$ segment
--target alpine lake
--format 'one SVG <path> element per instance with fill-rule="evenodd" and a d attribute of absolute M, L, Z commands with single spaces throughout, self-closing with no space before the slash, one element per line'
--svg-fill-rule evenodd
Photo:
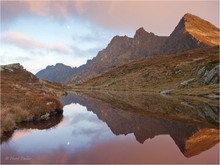
<path fill-rule="evenodd" d="M 1 145 L 1 163 L 4 164 L 219 164 L 219 107 L 218 100 L 211 100 L 198 98 L 184 97 L 175 97 L 139 92 L 89 91 L 69 93 L 61 98 L 64 108 L 63 114 L 57 117 L 37 123 L 22 123 L 7 139 L 3 139 Z"/>

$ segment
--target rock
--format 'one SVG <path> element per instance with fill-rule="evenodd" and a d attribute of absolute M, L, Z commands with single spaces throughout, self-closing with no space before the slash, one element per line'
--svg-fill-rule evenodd
<path fill-rule="evenodd" d="M 50 118 L 50 114 L 48 113 L 44 114 L 46 115 L 41 115 L 40 119 L 41 117 L 41 120 L 48 120 Z"/>
<path fill-rule="evenodd" d="M 45 105 L 51 105 L 55 102 L 50 102 L 52 101 L 46 103 L 48 104 Z"/>
<path fill-rule="evenodd" d="M 205 95 L 204 97 L 212 99 L 219 99 L 220 97 L 219 95 L 213 94 L 207 94 L 209 95 Z"/>
<path fill-rule="evenodd" d="M 216 84 L 219 83 L 219 76 L 215 76 L 211 81 L 210 83 L 212 84 Z"/>
<path fill-rule="evenodd" d="M 204 84 L 209 85 L 207 84 L 213 83 L 217 83 L 219 79 L 219 69 L 220 65 L 218 65 L 216 66 L 208 72 L 206 76 L 204 78 Z"/>
<path fill-rule="evenodd" d="M 189 107 L 194 108 L 194 106 L 190 105 L 188 102 L 184 101 L 182 101 L 181 104 L 182 105 Z"/>
<path fill-rule="evenodd" d="M 37 115 L 35 116 L 34 116 L 32 120 L 35 122 L 39 122 L 41 118 L 39 118 L 41 117 Z"/>
<path fill-rule="evenodd" d="M 177 108 L 175 108 L 176 112 L 180 112 L 183 111 Z"/>
<path fill-rule="evenodd" d="M 53 116 L 57 114 L 57 111 L 56 110 L 52 110 L 50 113 L 50 116 Z"/>
<path fill-rule="evenodd" d="M 192 82 L 196 79 L 194 78 L 187 80 L 180 83 L 181 86 L 185 86 L 190 85 L 188 84 Z"/>
<path fill-rule="evenodd" d="M 164 91 L 160 91 L 160 94 L 164 96 L 165 95 L 169 95 L 170 94 L 172 90 L 162 90 Z"/>
<path fill-rule="evenodd" d="M 204 74 L 206 70 L 206 67 L 205 66 L 200 69 L 199 70 L 197 74 L 197 76 L 202 77 Z"/>
<path fill-rule="evenodd" d="M 178 74 L 182 72 L 181 70 L 177 70 L 176 72 L 175 70 L 175 74 Z"/>
<path fill-rule="evenodd" d="M 215 110 L 213 110 L 212 106 L 208 105 L 209 104 L 205 104 L 201 107 L 205 116 L 205 118 L 209 119 L 210 121 L 215 123 L 219 123 L 219 113 L 215 113 Z"/>
<path fill-rule="evenodd" d="M 0 71 L 8 71 L 13 72 L 15 70 L 22 70 L 23 68 L 23 66 L 18 63 L 13 63 L 15 64 L 4 65 L 0 65 Z"/>

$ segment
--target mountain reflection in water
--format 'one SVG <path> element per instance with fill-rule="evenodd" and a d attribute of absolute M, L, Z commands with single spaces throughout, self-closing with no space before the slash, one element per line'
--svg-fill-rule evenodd
<path fill-rule="evenodd" d="M 28 123 L 20 126 L 20 129 L 16 130 L 12 136 L 1 143 L 1 159 L 2 163 L 12 163 L 16 164 L 33 163 L 56 163 L 54 164 L 64 163 L 131 163 L 219 163 L 219 130 L 218 126 L 219 118 L 218 116 L 219 112 L 218 101 L 205 100 L 199 101 L 195 99 L 162 97 L 158 95 L 152 95 L 145 93 L 117 92 L 83 92 L 71 93 L 61 99 L 65 106 L 63 115 L 56 119 L 39 124 Z"/>
<path fill-rule="evenodd" d="M 64 104 L 68 104 L 70 100 L 74 100 L 82 105 L 87 107 L 87 110 L 95 113 L 99 119 L 107 123 L 112 132 L 116 135 L 127 134 L 133 133 L 138 142 L 143 143 L 147 139 L 160 135 L 170 135 L 173 139 L 181 151 L 187 158 L 198 154 L 212 147 L 219 142 L 219 131 L 218 127 L 219 119 L 219 106 L 217 101 L 211 101 L 210 105 L 206 102 L 201 102 L 194 100 L 187 100 L 187 98 L 181 99 L 168 98 L 157 95 L 138 92 L 106 92 L 102 93 L 98 91 L 84 92 L 73 94 L 69 94 L 63 101 Z M 198 146 L 194 146 L 199 142 Z"/>

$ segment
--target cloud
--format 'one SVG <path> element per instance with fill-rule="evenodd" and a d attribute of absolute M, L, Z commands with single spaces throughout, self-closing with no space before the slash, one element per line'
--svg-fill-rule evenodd
<path fill-rule="evenodd" d="M 75 57 L 77 57 L 82 58 L 82 57 L 87 59 L 90 58 L 94 57 L 102 48 L 101 45 L 99 48 L 98 46 L 93 48 L 90 48 L 86 49 L 80 48 L 77 46 L 72 46 L 72 49 L 75 55 Z"/>
<path fill-rule="evenodd" d="M 79 8 L 78 2 L 70 1 L 54 1 L 48 0 L 32 1 L 17 0 L 19 1 L 2 1 L 1 4 L 2 7 L 1 18 L 3 22 L 8 22 L 13 21 L 20 17 L 25 16 L 30 16 L 30 15 L 34 16 L 49 17 L 62 20 L 63 19 L 65 19 L 69 17 L 73 14 L 81 11 L 81 9 L 76 9 Z"/>
<path fill-rule="evenodd" d="M 6 32 L 2 34 L 1 39 L 2 42 L 5 43 L 12 45 L 14 45 L 22 49 L 27 50 L 34 50 L 32 49 L 41 50 L 52 51 L 58 53 L 67 54 L 71 53 L 71 48 L 63 44 L 58 44 L 52 45 L 44 43 L 40 41 L 36 40 L 31 37 L 18 32 L 14 32 L 12 31 L 10 32 Z"/>
<path fill-rule="evenodd" d="M 133 31 L 142 26 L 148 31 L 151 31 L 157 34 L 164 34 L 169 35 L 183 15 L 188 12 L 199 16 L 213 23 L 217 26 L 219 25 L 219 1 L 150 1 L 83 1 L 53 1 L 46 0 L 42 1 L 5 1 L 1 2 L 2 7 L 1 18 L 3 23 L 8 22 L 12 22 L 20 17 L 29 16 L 35 16 L 51 18 L 58 21 L 67 19 L 73 17 L 77 17 L 81 19 L 85 19 L 98 25 L 106 28 L 110 28 L 118 30 L 122 30 Z"/>

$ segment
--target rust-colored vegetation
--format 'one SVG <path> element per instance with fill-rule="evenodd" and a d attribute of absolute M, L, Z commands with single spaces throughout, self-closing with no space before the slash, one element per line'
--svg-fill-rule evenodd
<path fill-rule="evenodd" d="M 56 86 L 57 89 L 48 88 L 51 87 L 52 83 L 42 81 L 37 78 L 29 72 L 21 68 L 17 69 L 1 69 L 1 136 L 8 132 L 9 132 L 15 129 L 19 123 L 28 121 L 41 120 L 41 116 L 49 113 L 50 115 L 60 113 L 62 113 L 63 106 L 59 100 L 56 95 L 56 90 L 62 89 L 62 84 L 55 84 L 52 86 Z"/>
<path fill-rule="evenodd" d="M 201 68 L 205 67 L 207 71 L 211 70 L 215 66 L 219 65 L 219 47 L 211 47 L 188 51 L 180 54 L 172 55 L 160 56 L 139 61 L 129 63 L 118 67 L 97 77 L 93 78 L 82 84 L 76 84 L 73 88 L 84 89 L 94 89 L 117 90 L 125 90 L 148 91 L 159 92 L 164 90 L 171 89 L 173 93 L 180 94 L 193 95 L 197 96 L 204 95 L 211 93 L 215 94 L 219 94 L 219 90 L 218 83 L 212 83 L 208 84 L 208 85 L 204 83 L 204 76 L 199 76 L 198 73 Z M 192 82 L 184 86 L 181 85 L 181 83 L 190 79 L 194 79 Z"/>

